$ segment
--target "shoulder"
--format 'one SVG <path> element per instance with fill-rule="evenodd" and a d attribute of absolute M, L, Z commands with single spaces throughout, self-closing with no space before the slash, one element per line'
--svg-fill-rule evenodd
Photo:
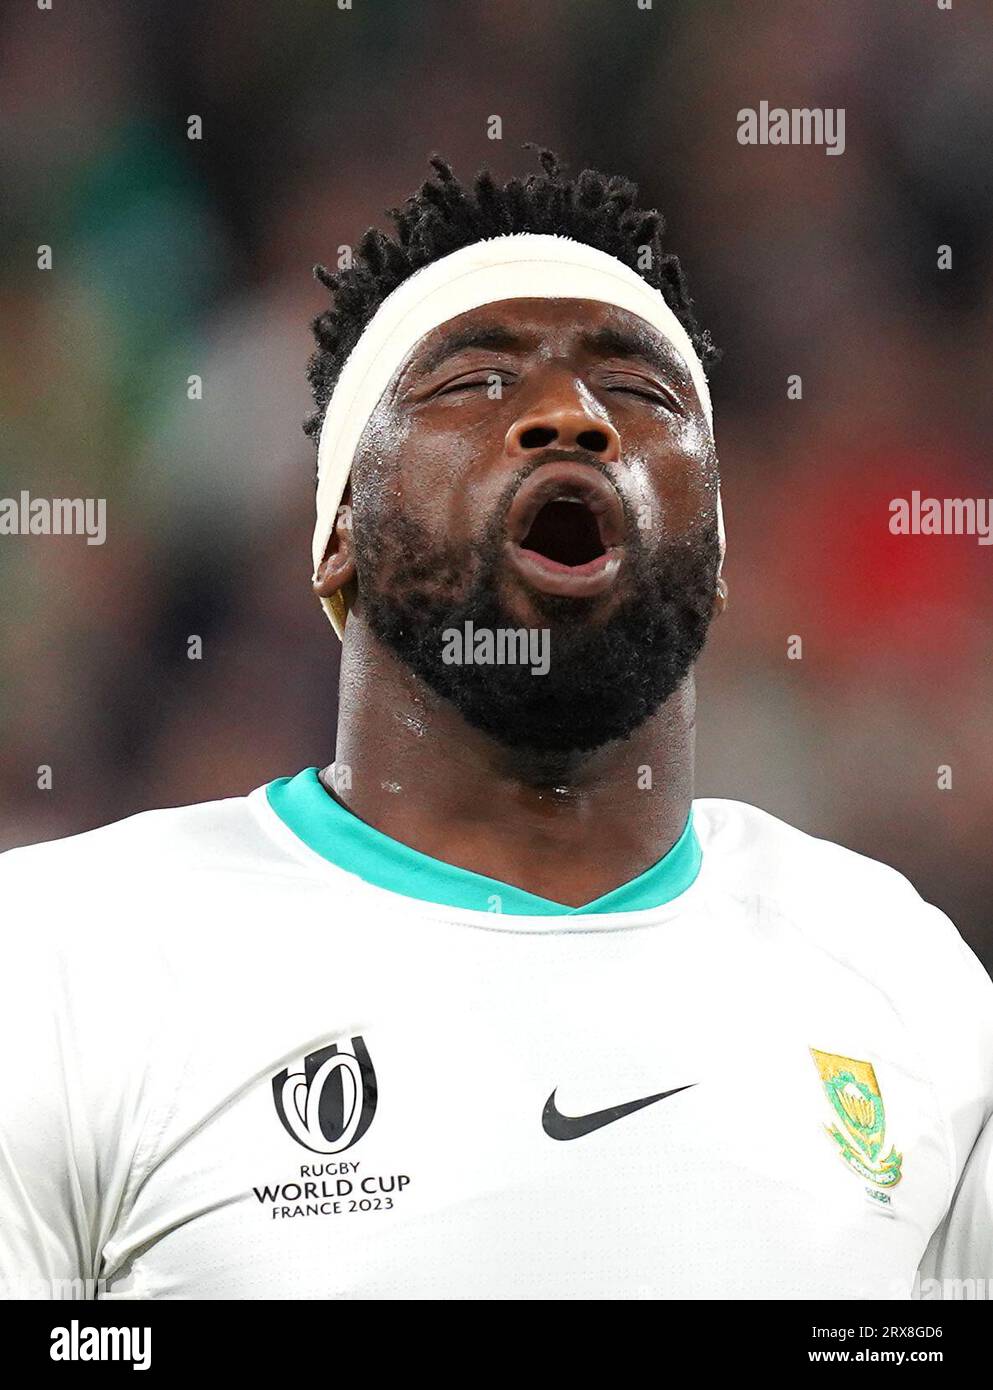
<path fill-rule="evenodd" d="M 902 1019 L 934 1071 L 968 1108 L 973 1126 L 993 1107 L 993 981 L 946 913 L 924 899 L 906 876 L 881 862 L 805 832 L 751 805 L 731 800 L 701 799 L 693 804 L 708 885 L 722 898 L 732 897 L 742 904 L 775 951 L 799 950 L 842 966 L 884 997 Z"/>
<path fill-rule="evenodd" d="M 5 967 L 0 973 L 0 1042 L 14 1040 L 24 1055 L 62 1037 L 80 1058 L 120 1057 L 119 1038 L 128 1037 L 127 1065 L 140 1068 L 156 1046 L 169 1058 L 182 1056 L 196 1028 L 205 1026 L 227 998 L 258 1001 L 268 977 L 265 964 L 273 923 L 298 887 L 307 892 L 306 872 L 271 833 L 260 788 L 248 795 L 140 813 L 94 830 L 0 853 L 0 947 Z M 95 1073 L 91 1090 L 98 1095 L 101 1083 Z"/>
<path fill-rule="evenodd" d="M 85 894 L 115 895 L 136 892 L 147 898 L 155 884 L 176 884 L 178 875 L 256 870 L 283 857 L 267 828 L 263 787 L 244 795 L 178 807 L 145 811 L 91 830 L 0 852 L 0 892 L 7 901 L 69 895 L 79 904 Z"/>
<path fill-rule="evenodd" d="M 200 910 L 231 892 L 235 886 L 279 867 L 287 858 L 267 832 L 265 816 L 258 810 L 264 787 L 248 795 L 145 812 L 81 833 L 0 853 L 0 938 L 8 955 L 25 962 L 43 956 L 52 964 L 52 953 L 67 961 L 92 960 L 95 967 L 101 958 L 124 952 L 133 962 L 183 935 L 191 917 L 206 915 Z"/>
<path fill-rule="evenodd" d="M 895 970 L 901 961 L 936 955 L 969 967 L 966 972 L 987 983 L 993 999 L 993 983 L 965 944 L 955 926 L 940 909 L 923 899 L 909 878 L 891 866 L 826 839 L 814 836 L 752 805 L 732 800 L 702 799 L 694 802 L 694 817 L 710 881 L 723 890 L 751 900 L 761 909 L 794 920 L 796 927 L 837 957 L 854 956 L 867 963 L 880 952 Z"/>
<path fill-rule="evenodd" d="M 788 896 L 799 894 L 809 897 L 813 888 L 834 900 L 866 895 L 872 900 L 915 897 L 917 893 L 906 877 L 888 865 L 829 840 L 815 836 L 751 804 L 728 799 L 704 798 L 694 801 L 694 820 L 704 851 L 711 849 L 714 867 L 749 891 Z"/>

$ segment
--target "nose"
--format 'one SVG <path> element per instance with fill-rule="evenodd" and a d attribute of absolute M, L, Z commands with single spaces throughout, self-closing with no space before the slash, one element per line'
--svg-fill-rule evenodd
<path fill-rule="evenodd" d="M 573 386 L 566 392 L 546 395 L 545 399 L 527 411 L 510 426 L 505 439 L 505 452 L 512 457 L 525 457 L 534 452 L 553 447 L 581 449 L 597 455 L 605 461 L 618 461 L 621 452 L 619 435 L 609 421 L 587 409 L 578 393 Z"/>

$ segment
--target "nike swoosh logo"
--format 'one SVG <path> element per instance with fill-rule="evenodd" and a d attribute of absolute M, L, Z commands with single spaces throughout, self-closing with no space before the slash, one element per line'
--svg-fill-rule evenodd
<path fill-rule="evenodd" d="M 557 1140 L 569 1140 L 581 1137 L 640 1109 L 690 1088 L 699 1083 L 690 1084 L 637 1100 L 578 1117 L 566 1116 L 558 1111 L 555 1104 L 555 1089 L 546 1101 L 542 1116 L 542 1126 L 548 1136 Z"/>

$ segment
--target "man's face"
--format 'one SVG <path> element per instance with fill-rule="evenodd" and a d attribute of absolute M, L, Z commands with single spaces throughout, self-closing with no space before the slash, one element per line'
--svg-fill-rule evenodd
<path fill-rule="evenodd" d="M 673 348 L 647 322 L 619 308 L 583 299 L 517 299 L 494 303 L 458 316 L 424 337 L 399 369 L 365 430 L 352 470 L 352 530 L 361 613 L 374 632 L 425 682 L 457 707 L 469 722 L 509 746 L 554 753 L 588 750 L 630 734 L 677 689 L 701 649 L 713 609 L 719 558 L 716 518 L 717 469 L 710 432 L 688 372 Z M 531 665 L 452 661 L 450 634 L 471 622 L 474 632 L 526 628 L 547 634 L 547 671 L 542 675 Z"/>

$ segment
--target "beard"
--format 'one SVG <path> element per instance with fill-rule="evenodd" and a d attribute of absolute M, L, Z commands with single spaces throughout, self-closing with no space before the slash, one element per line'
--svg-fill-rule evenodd
<path fill-rule="evenodd" d="M 442 658 L 448 631 L 522 630 L 499 597 L 506 504 L 530 469 L 514 476 L 482 539 L 462 546 L 437 545 L 418 523 L 375 502 L 357 518 L 353 533 L 363 615 L 374 634 L 429 688 L 453 705 L 469 724 L 510 749 L 553 759 L 593 750 L 630 735 L 676 692 L 702 649 L 712 616 L 720 556 L 716 522 L 688 536 L 646 543 L 622 497 L 627 526 L 623 598 L 601 619 L 595 617 L 596 600 L 531 593 L 531 600 L 548 634 L 550 660 L 546 674 L 535 674 L 530 664 L 447 664 Z"/>

